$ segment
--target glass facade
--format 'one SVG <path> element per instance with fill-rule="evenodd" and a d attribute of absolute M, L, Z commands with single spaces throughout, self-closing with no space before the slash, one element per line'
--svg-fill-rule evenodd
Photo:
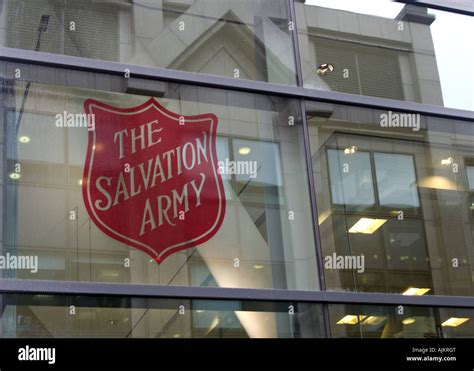
<path fill-rule="evenodd" d="M 158 299 L 134 297 L 27 295 L 6 294 L 1 297 L 3 305 L 3 318 L 0 335 L 4 338 L 59 338 L 63 337 L 86 338 L 291 338 L 324 338 L 324 326 L 323 305 L 311 303 L 238 301 L 170 299 Z M 473 337 L 472 309 L 408 306 L 329 304 L 330 336 L 334 338 L 442 338 Z"/>
<path fill-rule="evenodd" d="M 306 102 L 314 178 L 318 207 L 318 219 L 324 256 L 341 255 L 365 256 L 365 272 L 356 273 L 352 270 L 325 269 L 327 289 L 394 293 L 401 294 L 411 287 L 428 288 L 427 294 L 473 296 L 473 270 L 472 266 L 473 224 L 469 185 L 469 166 L 472 156 L 474 133 L 472 123 L 414 114 L 413 127 L 386 127 L 382 121 L 394 112 L 330 104 Z M 382 224 L 371 231 L 370 226 L 358 230 L 354 228 L 362 219 L 374 223 L 379 220 Z"/>
<path fill-rule="evenodd" d="M 269 337 L 444 338 L 473 336 L 474 283 L 474 77 L 472 73 L 474 54 L 462 43 L 473 32 L 473 12 L 453 5 L 437 10 L 409 2 L 294 0 L 213 0 L 61 1 L 0 0 L 0 104 L 2 171 L 0 182 L 0 337 L 103 337 L 134 338 Z"/>
<path fill-rule="evenodd" d="M 250 0 L 228 1 L 200 0 L 169 1 L 165 0 L 113 1 L 77 1 L 63 0 L 52 3 L 46 0 L 34 1 L 27 0 L 15 1 L 6 0 L 4 4 L 3 25 L 6 31 L 1 45 L 13 48 L 33 50 L 108 61 L 217 75 L 235 78 L 296 85 L 295 61 L 293 55 L 287 51 L 293 48 L 288 22 L 288 3 L 284 0 Z"/>
<path fill-rule="evenodd" d="M 395 306 L 355 305 L 347 305 L 331 304 L 329 309 L 331 320 L 332 337 L 337 338 L 472 338 L 473 334 L 472 320 L 472 309 Z"/>
<path fill-rule="evenodd" d="M 32 295 L 3 295 L 3 318 L 0 336 L 8 339 L 14 337 L 41 338 L 61 337 L 112 338 L 248 338 L 252 337 L 267 338 L 323 338 L 322 322 L 322 312 L 319 305 L 299 303 L 239 301 L 199 300 L 185 300 L 115 297 Z"/>
<path fill-rule="evenodd" d="M 38 272 L 17 271 L 6 277 L 38 279 L 149 284 L 316 290 L 319 284 L 303 147 L 301 114 L 295 100 L 190 86 L 169 84 L 157 102 L 172 111 L 178 111 L 183 115 L 196 115 L 212 112 L 218 117 L 216 144 L 217 158 L 220 163 L 232 162 L 250 164 L 255 174 L 246 171 L 222 174 L 226 208 L 221 227 L 215 236 L 197 248 L 182 250 L 168 257 L 159 266 L 150 256 L 108 236 L 102 232 L 86 210 L 81 191 L 87 150 L 87 129 L 76 127 L 58 127 L 54 125 L 57 112 L 81 112 L 84 99 L 93 99 L 125 108 L 141 104 L 150 98 L 109 91 L 70 88 L 65 81 L 63 86 L 20 82 L 12 86 L 11 95 L 6 97 L 6 171 L 8 175 L 4 187 L 7 198 L 4 207 L 4 254 L 38 255 Z M 110 210 L 117 212 L 122 196 L 118 185 L 111 184 L 104 190 L 116 201 Z M 133 193 L 131 181 L 135 181 L 135 188 L 141 187 L 140 175 L 134 175 L 133 171 L 124 176 L 125 192 Z M 183 202 L 176 204 L 176 216 L 169 212 L 170 222 L 174 224 L 178 218 L 177 212 L 187 211 Z M 100 170 L 104 173 L 113 172 L 116 164 L 108 163 Z M 129 214 L 120 214 L 119 223 L 131 223 Z M 203 195 L 201 202 L 206 203 L 214 195 Z M 146 165 L 141 168 L 145 175 L 153 170 Z M 121 78 L 111 76 L 109 83 L 120 82 Z M 186 233 L 185 227 L 172 233 Z M 21 138 L 30 138 L 27 143 L 21 142 Z M 143 214 L 132 218 L 143 220 Z M 105 141 L 96 145 L 109 146 Z M 157 220 L 162 215 L 154 211 Z M 203 186 L 209 187 L 209 180 Z"/>

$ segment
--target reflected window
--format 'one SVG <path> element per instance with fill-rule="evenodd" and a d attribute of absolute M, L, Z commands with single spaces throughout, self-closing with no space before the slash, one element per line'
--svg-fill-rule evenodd
<path fill-rule="evenodd" d="M 280 199 L 281 187 L 283 186 L 280 156 L 278 144 L 270 142 L 239 139 L 233 139 L 232 143 L 236 170 L 236 193 L 244 200 L 263 203 L 280 204 Z"/>
<path fill-rule="evenodd" d="M 469 191 L 474 191 L 474 166 L 467 166 L 466 168 L 468 180 L 468 183 Z"/>
<path fill-rule="evenodd" d="M 344 153 L 349 151 L 330 149 L 327 151 L 330 179 L 332 200 L 335 205 L 343 205 L 369 207 L 374 205 L 375 201 L 371 166 L 369 153 L 358 151 L 354 153 Z"/>
<path fill-rule="evenodd" d="M 358 43 L 348 42 L 316 37 L 314 39 L 314 47 L 316 51 L 315 66 L 330 62 L 335 64 L 335 72 L 323 75 L 319 75 L 323 82 L 327 84 L 330 90 L 339 91 L 356 94 L 403 100 L 404 96 L 403 86 L 400 69 L 399 59 L 408 58 L 408 54 L 404 52 L 396 52 L 388 48 L 387 49 L 374 46 L 364 46 Z"/>
<path fill-rule="evenodd" d="M 381 207 L 396 208 L 415 208 L 420 206 L 417 191 L 417 187 L 416 178 L 412 156 L 386 153 L 374 153 L 375 166 L 379 201 Z"/>
<path fill-rule="evenodd" d="M 470 166 L 466 166 L 467 180 L 467 184 L 469 192 L 469 202 L 471 213 L 474 218 L 474 166 L 468 165 Z M 467 164 L 468 163 L 472 163 L 472 159 L 466 159 Z"/>

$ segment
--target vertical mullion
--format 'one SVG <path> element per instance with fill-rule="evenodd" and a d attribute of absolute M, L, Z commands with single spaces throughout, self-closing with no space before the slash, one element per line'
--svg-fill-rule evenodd
<path fill-rule="evenodd" d="M 288 8 L 288 21 L 293 23 L 293 30 L 290 30 L 292 41 L 292 48 L 295 62 L 296 78 L 297 86 L 302 87 L 303 85 L 303 75 L 302 71 L 300 55 L 297 26 L 296 13 L 294 0 L 287 0 Z"/>
<path fill-rule="evenodd" d="M 305 100 L 299 100 L 302 119 L 304 144 L 304 148 L 309 191 L 311 209 L 312 227 L 316 249 L 316 255 L 320 289 L 322 291 L 326 291 L 326 286 L 324 274 L 323 254 L 318 219 L 316 195 L 316 191 L 314 182 L 311 151 L 309 140 L 309 131 L 307 123 Z M 323 305 L 323 312 L 325 332 L 326 337 L 330 337 L 330 329 L 328 305 Z"/>

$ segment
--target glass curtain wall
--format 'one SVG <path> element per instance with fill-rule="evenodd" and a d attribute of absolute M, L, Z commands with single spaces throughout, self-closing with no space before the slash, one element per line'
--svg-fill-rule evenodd
<path fill-rule="evenodd" d="M 62 291 L 52 295 L 0 293 L 0 335 L 4 337 L 396 337 L 472 337 L 472 310 L 455 308 L 442 297 L 436 306 L 392 304 L 394 296 L 455 296 L 473 299 L 474 142 L 474 96 L 473 53 L 464 40 L 474 32 L 472 17 L 394 1 L 256 0 L 136 0 L 132 1 L 0 0 L 0 48 L 14 57 L 3 57 L 0 65 L 2 142 L 0 282 L 24 282 L 41 285 L 72 281 L 87 288 L 87 283 L 174 286 L 178 292 L 186 286 L 223 289 L 279 289 L 292 296 L 309 295 L 313 300 L 274 300 L 256 290 L 243 300 L 205 300 L 78 295 Z M 360 304 L 319 303 L 319 290 L 357 293 Z M 361 292 L 382 294 L 379 305 L 364 305 Z"/>

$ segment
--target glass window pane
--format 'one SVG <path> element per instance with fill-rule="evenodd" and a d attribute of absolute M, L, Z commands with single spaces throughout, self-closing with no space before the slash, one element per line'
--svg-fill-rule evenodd
<path fill-rule="evenodd" d="M 5 114 L 5 153 L 3 221 L 3 254 L 38 256 L 38 270 L 18 269 L 0 270 L 4 277 L 17 278 L 154 284 L 315 290 L 319 287 L 299 105 L 296 100 L 137 79 L 132 78 L 125 86 L 123 77 L 60 70 L 53 68 L 5 64 L 6 68 L 20 68 L 33 72 L 39 81 L 8 81 L 11 90 L 4 90 L 2 110 Z M 87 127 L 87 114 L 92 115 L 94 126 Z M 288 125 L 290 115 L 295 123 Z"/>
<path fill-rule="evenodd" d="M 316 304 L 273 302 L 201 300 L 134 298 L 128 297 L 45 295 L 23 295 L 5 294 L 0 296 L 2 311 L 0 318 L 0 337 L 7 338 L 170 338 L 316 338 L 323 337 L 321 306 Z M 80 313 L 75 316 L 70 316 L 70 306 L 73 302 Z M 291 304 L 295 314 L 289 314 L 288 309 Z"/>
<path fill-rule="evenodd" d="M 407 155 L 380 153 L 374 153 L 375 165 L 377 179 L 377 183 L 380 206 L 385 207 L 402 208 L 419 207 L 419 202 L 416 187 L 416 178 L 414 169 L 413 158 Z"/>
<path fill-rule="evenodd" d="M 217 136 L 216 141 L 216 145 L 217 157 L 220 162 L 225 162 L 229 157 L 229 139 L 226 137 Z M 224 173 L 220 175 L 224 181 L 224 191 L 227 199 L 231 199 L 233 193 L 231 185 L 231 181 L 232 177 L 230 174 Z"/>
<path fill-rule="evenodd" d="M 296 79 L 292 38 L 288 25 L 287 0 L 245 0 L 233 1 L 211 0 L 142 0 L 132 1 L 122 0 L 102 2 L 91 0 L 71 1 L 63 0 L 52 2 L 45 0 L 5 0 L 0 3 L 0 29 L 5 30 L 5 34 L 0 33 L 0 45 L 8 47 L 130 64 L 130 70 L 133 75 L 133 65 L 140 65 L 223 76 L 232 78 L 254 80 L 295 85 Z"/>
<path fill-rule="evenodd" d="M 469 190 L 471 191 L 474 190 L 474 166 L 467 166 L 466 169 L 467 173 Z"/>
<path fill-rule="evenodd" d="M 346 154 L 344 150 L 339 150 L 328 149 L 328 162 L 330 178 L 332 200 L 334 204 L 353 206 L 352 205 L 372 206 L 374 201 L 372 174 L 370 163 L 370 158 L 368 153 L 358 152 L 350 154 Z"/>
<path fill-rule="evenodd" d="M 255 164 L 252 170 L 241 174 L 236 174 L 236 182 L 238 186 L 238 193 L 244 197 L 249 201 L 258 202 L 265 202 L 279 204 L 284 200 L 279 200 L 281 192 L 278 191 L 283 185 L 281 164 L 279 151 L 279 147 L 274 143 L 270 142 L 239 139 L 234 139 L 232 144 L 234 151 L 234 158 L 237 163 L 237 167 L 241 163 L 243 167 L 247 161 L 250 165 Z"/>
<path fill-rule="evenodd" d="M 328 290 L 339 290 L 418 295 L 474 295 L 473 274 L 473 235 L 474 227 L 473 198 L 469 181 L 469 172 L 474 163 L 474 126 L 472 122 L 415 115 L 412 127 L 386 127 L 383 120 L 389 115 L 402 117 L 402 113 L 381 110 L 307 101 L 306 104 L 314 179 L 318 209 L 318 219 L 323 253 L 325 281 Z M 370 173 L 374 179 L 373 188 L 366 187 Z M 359 205 L 369 196 L 372 204 Z M 364 157 L 363 166 L 353 160 Z M 346 174 L 342 171 L 344 164 L 348 165 Z M 344 176 L 351 180 L 344 185 Z"/>
<path fill-rule="evenodd" d="M 461 308 L 403 306 L 402 310 L 397 306 L 365 305 L 350 305 L 330 304 L 329 308 L 331 328 L 331 337 L 336 338 L 454 338 L 458 337 L 467 338 L 474 338 L 474 310 Z"/>
<path fill-rule="evenodd" d="M 474 63 L 474 54 L 471 48 L 466 48 L 463 36 L 474 34 L 474 24 L 471 17 L 388 0 L 373 1 L 369 0 L 354 1 L 342 0 L 307 0 L 295 3 L 297 18 L 299 41 L 304 81 L 304 85 L 309 88 L 350 93 L 385 98 L 410 101 L 474 111 L 474 74 L 471 67 Z M 453 72 L 453 63 L 457 66 Z"/>

